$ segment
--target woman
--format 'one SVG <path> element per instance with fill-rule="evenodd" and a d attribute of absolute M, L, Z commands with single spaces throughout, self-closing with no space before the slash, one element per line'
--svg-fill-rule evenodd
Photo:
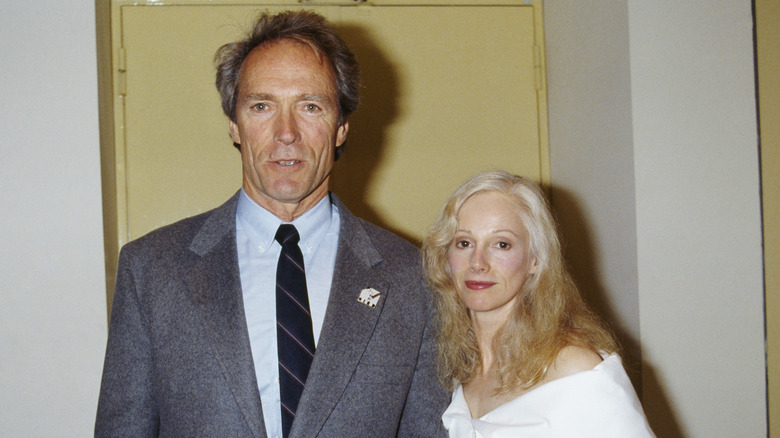
<path fill-rule="evenodd" d="M 653 437 L 639 402 L 617 354 L 617 345 L 611 333 L 585 305 L 564 266 L 559 241 L 550 210 L 539 187 L 527 179 L 500 171 L 480 173 L 464 183 L 448 200 L 423 245 L 423 263 L 430 285 L 434 291 L 440 332 L 438 336 L 440 379 L 453 392 L 452 401 L 442 418 L 450 437 L 621 437 Z"/>

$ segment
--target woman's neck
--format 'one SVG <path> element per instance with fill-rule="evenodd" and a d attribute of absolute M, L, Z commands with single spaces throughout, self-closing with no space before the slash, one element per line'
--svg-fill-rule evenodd
<path fill-rule="evenodd" d="M 495 337 L 496 337 L 504 325 L 504 322 L 489 318 L 474 318 L 472 321 L 473 326 L 480 352 L 481 358 L 481 368 L 480 373 L 484 376 L 490 374 L 494 364 L 494 353 L 493 349 Z"/>

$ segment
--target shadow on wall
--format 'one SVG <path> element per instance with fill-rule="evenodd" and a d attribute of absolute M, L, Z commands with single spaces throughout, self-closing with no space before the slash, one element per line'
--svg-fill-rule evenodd
<path fill-rule="evenodd" d="M 390 231 L 414 243 L 415 238 L 391 226 L 382 219 L 370 205 L 366 197 L 367 189 L 371 184 L 377 167 L 384 157 L 386 149 L 386 130 L 392 125 L 399 115 L 399 97 L 400 89 L 395 67 L 379 48 L 365 29 L 357 26 L 336 26 L 336 31 L 347 43 L 355 54 L 361 67 L 361 100 L 358 109 L 349 119 L 350 128 L 343 153 L 335 166 L 331 179 L 331 189 L 348 207 L 353 214 Z"/>
<path fill-rule="evenodd" d="M 674 413 L 671 408 L 655 369 L 651 364 L 643 363 L 639 343 L 627 329 L 620 324 L 609 297 L 598 274 L 598 257 L 593 244 L 591 232 L 592 227 L 588 225 L 577 198 L 567 190 L 556 187 L 547 192 L 554 192 L 555 206 L 565 206 L 565 215 L 554 212 L 559 223 L 559 231 L 562 241 L 564 256 L 568 268 L 584 299 L 593 310 L 609 324 L 619 341 L 626 370 L 641 400 L 653 400 L 653 406 L 642 404 L 649 422 L 658 437 L 671 438 L 681 438 L 685 436 Z"/>

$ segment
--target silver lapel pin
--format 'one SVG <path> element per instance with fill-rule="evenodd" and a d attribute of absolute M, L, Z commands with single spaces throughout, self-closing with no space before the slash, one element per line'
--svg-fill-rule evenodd
<path fill-rule="evenodd" d="M 362 290 L 357 300 L 358 301 L 372 308 L 376 307 L 382 293 L 372 288 L 367 288 Z"/>

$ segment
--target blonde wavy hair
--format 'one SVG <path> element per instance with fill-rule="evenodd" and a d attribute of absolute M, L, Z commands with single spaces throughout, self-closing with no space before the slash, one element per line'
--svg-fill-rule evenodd
<path fill-rule="evenodd" d="M 528 277 L 521 291 L 513 316 L 495 336 L 492 347 L 496 358 L 500 385 L 499 392 L 531 387 L 542 379 L 562 348 L 568 345 L 577 345 L 589 347 L 596 351 L 616 352 L 618 348 L 613 335 L 601 320 L 585 304 L 564 265 L 560 243 L 555 223 L 545 196 L 539 186 L 529 179 L 498 170 L 477 174 L 462 184 L 448 199 L 423 242 L 423 265 L 429 284 L 434 292 L 438 327 L 438 364 L 440 381 L 451 391 L 459 383 L 469 383 L 481 369 L 481 356 L 468 311 L 455 290 L 448 262 L 448 252 L 457 228 L 457 215 L 464 202 L 477 193 L 498 192 L 508 196 L 519 213 L 529 234 L 529 253 L 538 260 L 536 273 Z"/>

